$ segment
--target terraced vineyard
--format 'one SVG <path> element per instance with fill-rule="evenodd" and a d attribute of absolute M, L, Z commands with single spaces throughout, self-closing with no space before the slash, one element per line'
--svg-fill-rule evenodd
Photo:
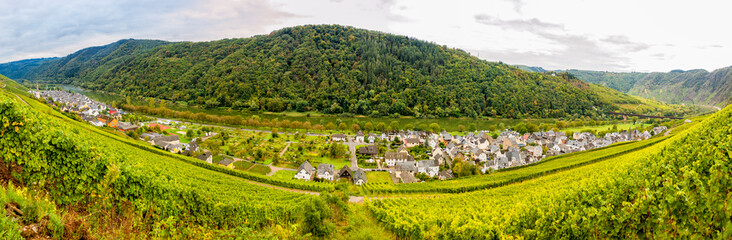
<path fill-rule="evenodd" d="M 416 199 L 388 199 L 371 201 L 367 203 L 380 222 L 402 237 L 437 239 L 475 239 L 512 237 L 585 239 L 590 238 L 712 238 L 729 239 L 731 232 L 729 200 L 732 178 L 730 162 L 732 153 L 732 107 L 726 109 L 700 124 L 674 136 L 632 153 L 615 156 L 606 160 L 507 186 L 445 197 Z"/>
<path fill-rule="evenodd" d="M 293 222 L 300 212 L 299 205 L 311 199 L 311 195 L 294 193 L 260 186 L 249 183 L 244 178 L 255 175 L 209 165 L 208 169 L 197 166 L 193 160 L 144 147 L 136 146 L 134 141 L 128 141 L 108 133 L 59 116 L 50 117 L 25 107 L 18 99 L 10 98 L 8 93 L 2 93 L 0 99 L 0 158 L 12 165 L 10 169 L 16 169 L 20 182 L 34 189 L 44 189 L 58 205 L 81 204 L 101 197 L 131 202 L 137 212 L 151 222 L 175 216 L 187 223 L 224 228 L 240 226 L 254 227 L 279 223 Z M 282 184 L 290 182 L 286 180 L 270 180 Z"/>
<path fill-rule="evenodd" d="M 642 149 L 653 145 L 664 140 L 666 138 L 654 138 L 644 141 L 619 143 L 603 148 L 552 157 L 537 163 L 508 169 L 490 174 L 459 178 L 452 180 L 410 184 L 391 184 L 381 183 L 364 185 L 363 189 L 367 192 L 375 195 L 397 193 L 459 193 L 475 191 L 502 186 L 513 183 L 523 181 L 545 175 L 608 159 L 613 157 Z"/>

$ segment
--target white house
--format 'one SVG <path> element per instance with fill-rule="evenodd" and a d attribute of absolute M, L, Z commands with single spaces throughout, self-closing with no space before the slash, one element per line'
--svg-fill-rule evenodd
<path fill-rule="evenodd" d="M 346 141 L 347 139 L 346 135 L 344 134 L 333 134 L 331 137 L 332 140 L 335 141 Z"/>
<path fill-rule="evenodd" d="M 302 164 L 301 164 L 296 173 L 294 177 L 297 179 L 306 180 L 311 180 L 313 176 L 313 173 L 315 173 L 315 168 L 307 161 L 306 161 Z"/>
<path fill-rule="evenodd" d="M 399 152 L 400 153 L 394 152 L 387 152 L 385 155 L 384 159 L 388 167 L 389 166 L 394 166 L 398 163 L 401 162 L 414 161 L 414 157 L 408 154 L 409 153 Z"/>
<path fill-rule="evenodd" d="M 439 172 L 439 165 L 437 161 L 435 160 L 425 160 L 417 162 L 417 172 L 426 174 L 431 177 L 432 177 L 436 176 Z"/>
<path fill-rule="evenodd" d="M 334 166 L 331 164 L 329 164 L 322 163 L 318 165 L 317 172 L 317 178 L 326 180 L 333 181 L 334 175 Z"/>

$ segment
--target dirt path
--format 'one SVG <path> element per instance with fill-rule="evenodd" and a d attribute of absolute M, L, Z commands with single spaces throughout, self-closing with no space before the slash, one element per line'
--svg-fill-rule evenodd
<path fill-rule="evenodd" d="M 269 166 L 271 170 L 267 175 L 268 176 L 272 176 L 278 171 L 282 170 L 297 171 L 297 169 L 286 168 L 276 167 L 271 163 L 266 166 Z"/>
<path fill-rule="evenodd" d="M 287 151 L 289 147 L 292 142 L 287 142 L 287 144 L 285 148 L 279 153 L 279 157 L 282 157 L 286 151 Z"/>
<path fill-rule="evenodd" d="M 29 106 L 29 104 L 24 100 L 17 95 L 18 94 L 13 93 L 15 96 L 27 106 Z"/>

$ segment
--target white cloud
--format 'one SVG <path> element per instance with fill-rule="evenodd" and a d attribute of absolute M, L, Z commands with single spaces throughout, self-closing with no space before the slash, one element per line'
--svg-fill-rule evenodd
<path fill-rule="evenodd" d="M 530 0 L 465 0 L 461 1 L 387 0 L 362 1 L 354 0 L 323 0 L 301 1 L 277 0 L 181 0 L 105 1 L 83 0 L 60 1 L 50 0 L 31 0 L 27 1 L 0 1 L 0 29 L 5 30 L 0 39 L 0 62 L 26 58 L 64 55 L 88 46 L 105 44 L 124 38 L 148 38 L 178 41 L 201 41 L 266 34 L 282 27 L 309 24 L 340 24 L 410 36 L 465 50 L 488 60 L 561 69 L 572 68 L 621 71 L 662 71 L 699 68 L 711 70 L 732 64 L 728 58 L 732 53 L 732 34 L 724 29 L 724 24 L 732 21 L 732 15 L 727 13 L 732 3 L 724 1 L 665 1 L 659 0 L 637 1 L 628 0 L 606 1 L 567 0 L 552 1 Z"/>

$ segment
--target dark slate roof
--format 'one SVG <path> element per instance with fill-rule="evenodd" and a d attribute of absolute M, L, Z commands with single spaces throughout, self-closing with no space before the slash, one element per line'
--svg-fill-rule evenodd
<path fill-rule="evenodd" d="M 234 162 L 233 160 L 228 158 L 224 158 L 224 159 L 218 162 L 218 164 L 226 166 L 228 166 L 228 165 L 233 163 Z"/>
<path fill-rule="evenodd" d="M 364 183 L 367 183 L 367 178 L 365 173 L 361 168 L 357 168 L 354 173 L 353 176 L 354 183 L 355 182 L 359 180 L 363 180 Z"/>
<path fill-rule="evenodd" d="M 313 174 L 311 173 L 315 172 L 315 168 L 307 161 L 305 161 L 305 162 L 301 164 L 297 171 L 298 173 L 302 170 L 304 169 L 308 173 Z"/>
<path fill-rule="evenodd" d="M 332 164 L 322 163 L 318 165 L 317 170 L 317 174 L 319 175 L 327 173 L 330 173 L 332 176 L 334 173 L 334 167 Z"/>

